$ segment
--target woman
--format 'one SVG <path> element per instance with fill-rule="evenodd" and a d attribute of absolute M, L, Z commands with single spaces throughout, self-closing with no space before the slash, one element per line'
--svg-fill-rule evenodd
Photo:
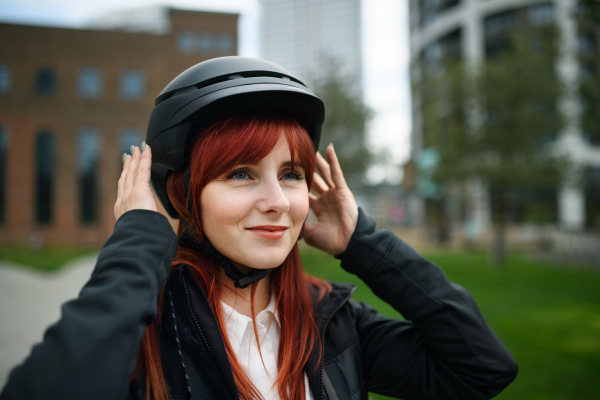
<path fill-rule="evenodd" d="M 199 64 L 176 78 L 160 95 L 150 121 L 146 145 L 126 156 L 115 205 L 116 229 L 100 254 L 97 266 L 79 298 L 63 306 L 63 318 L 49 330 L 27 360 L 13 371 L 0 398 L 172 399 L 366 399 L 368 390 L 404 399 L 486 399 L 495 396 L 516 377 L 516 364 L 498 337 L 485 322 L 467 290 L 450 283 L 438 267 L 424 259 L 389 231 L 375 229 L 375 224 L 357 206 L 345 182 L 332 146 L 327 147 L 327 161 L 315 153 L 323 120 L 322 102 L 285 70 L 261 60 L 228 57 Z M 358 276 L 380 297 L 402 313 L 408 321 L 387 319 L 365 304 L 352 302 L 353 285 L 329 283 L 303 275 L 296 242 L 303 236 L 307 243 L 342 259 L 342 267 Z M 181 218 L 177 238 L 157 208 L 149 181 L 168 212 Z M 314 227 L 305 223 L 310 207 L 318 219 Z"/>

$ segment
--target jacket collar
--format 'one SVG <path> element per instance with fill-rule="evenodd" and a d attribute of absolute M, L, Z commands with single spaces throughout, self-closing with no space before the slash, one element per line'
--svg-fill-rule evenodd
<path fill-rule="evenodd" d="M 208 302 L 207 297 L 190 270 L 189 266 L 182 264 L 172 273 L 167 282 L 167 286 L 171 289 L 177 306 L 175 310 L 180 325 L 180 338 L 188 346 L 195 347 L 204 345 L 208 347 L 225 380 L 228 394 L 230 399 L 239 399 L 237 390 L 223 341 L 213 312 Z M 325 330 L 330 319 L 354 293 L 356 286 L 348 283 L 331 283 L 332 291 L 318 302 L 318 292 L 313 289 L 313 312 L 322 343 L 323 343 Z M 319 354 L 323 347 L 319 349 L 317 343 L 311 352 L 306 368 L 310 387 L 315 399 L 321 398 L 321 375 L 322 359 L 319 363 Z M 181 335 L 182 332 L 188 332 L 188 335 Z M 168 326 L 163 325 L 166 329 L 170 330 Z"/>

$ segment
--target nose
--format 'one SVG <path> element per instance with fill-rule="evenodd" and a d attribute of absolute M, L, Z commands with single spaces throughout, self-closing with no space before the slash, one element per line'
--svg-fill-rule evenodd
<path fill-rule="evenodd" d="M 273 214 L 279 215 L 289 211 L 290 206 L 290 202 L 280 184 L 278 179 L 269 179 L 264 181 L 261 186 L 261 195 L 257 205 L 258 210 L 262 213 Z"/>

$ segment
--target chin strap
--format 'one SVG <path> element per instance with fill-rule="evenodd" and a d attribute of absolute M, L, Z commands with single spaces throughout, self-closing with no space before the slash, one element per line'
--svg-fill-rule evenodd
<path fill-rule="evenodd" d="M 246 288 L 251 284 L 259 281 L 264 278 L 270 273 L 275 270 L 275 268 L 267 269 L 253 269 L 250 273 L 245 274 L 235 267 L 228 258 L 223 255 L 205 238 L 202 242 L 198 243 L 196 239 L 187 233 L 186 229 L 178 238 L 179 246 L 185 247 L 202 253 L 209 256 L 219 264 L 224 271 L 228 278 L 234 281 L 235 288 Z"/>

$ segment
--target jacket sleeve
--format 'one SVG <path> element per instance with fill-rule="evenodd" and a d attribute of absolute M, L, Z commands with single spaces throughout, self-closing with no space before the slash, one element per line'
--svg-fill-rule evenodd
<path fill-rule="evenodd" d="M 518 369 L 517 364 L 499 338 L 485 321 L 471 295 L 461 286 L 451 283 L 439 267 L 423 258 L 390 231 L 375 229 L 375 222 L 360 210 L 358 224 L 342 260 L 342 267 L 362 279 L 376 295 L 399 311 L 408 320 L 404 321 L 386 318 L 364 303 L 351 302 L 361 343 L 366 383 L 369 391 L 404 399 L 488 399 L 494 397 L 515 379 Z"/>
<path fill-rule="evenodd" d="M 34 346 L 30 354 L 22 364 L 13 369 L 0 396 L 0 400 L 47 399 L 77 400 L 84 399 L 123 399 L 127 397 L 129 379 L 134 370 L 139 346 L 146 326 L 157 317 L 157 296 L 170 268 L 172 260 L 177 249 L 177 238 L 166 218 L 157 212 L 142 210 L 132 210 L 122 215 L 117 222 L 113 233 L 102 249 L 91 277 L 81 291 L 78 298 L 63 304 L 61 319 L 46 330 L 42 343 Z"/>

